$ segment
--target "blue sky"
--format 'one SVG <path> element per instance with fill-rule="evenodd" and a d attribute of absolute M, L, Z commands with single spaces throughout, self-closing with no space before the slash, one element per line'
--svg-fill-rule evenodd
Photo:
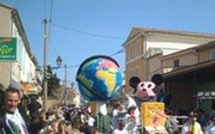
<path fill-rule="evenodd" d="M 215 33 L 215 18 L 214 14 L 215 0 L 1 0 L 1 2 L 8 4 L 14 7 L 18 10 L 23 25 L 32 50 L 41 66 L 43 65 L 44 41 L 43 37 L 44 33 L 44 25 L 42 21 L 47 17 L 51 19 L 49 33 L 49 42 L 48 63 L 52 66 L 56 66 L 56 59 L 59 54 L 63 60 L 62 68 L 55 71 L 60 79 L 64 80 L 65 75 L 63 65 L 67 64 L 68 68 L 67 72 L 68 83 L 75 82 L 75 76 L 79 65 L 88 57 L 96 55 L 107 55 L 109 56 L 123 49 L 122 45 L 125 41 L 133 27 L 146 27 L 173 30 L 178 30 L 198 32 Z M 119 63 L 122 72 L 125 71 L 125 53 L 120 53 L 112 57 Z"/>

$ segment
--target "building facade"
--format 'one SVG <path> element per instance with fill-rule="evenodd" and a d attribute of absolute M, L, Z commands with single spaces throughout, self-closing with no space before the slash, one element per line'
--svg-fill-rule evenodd
<path fill-rule="evenodd" d="M 173 110 L 178 111 L 181 109 L 186 110 L 190 110 L 194 108 L 197 109 L 201 109 L 205 110 L 210 111 L 211 109 L 212 100 L 215 100 L 215 82 L 214 80 L 215 76 L 214 71 L 215 73 L 215 40 L 210 42 L 194 47 L 184 50 L 168 55 L 161 57 L 160 59 L 162 63 L 163 74 L 164 82 L 165 94 L 168 94 L 172 96 L 174 104 L 175 104 Z"/>
<path fill-rule="evenodd" d="M 37 68 L 38 64 L 37 60 L 32 52 L 23 26 L 18 12 L 16 9 L 8 5 L 1 3 L 0 4 L 0 27 L 1 47 L 5 47 L 3 40 L 10 39 L 15 39 L 15 43 L 13 45 L 15 50 L 15 56 L 16 56 L 15 60 L 4 60 L 4 58 L 0 58 L 0 69 L 1 77 L 0 82 L 5 88 L 11 83 L 14 81 L 26 83 L 30 83 L 32 86 L 36 86 L 36 88 L 41 90 L 41 85 L 37 84 L 41 82 L 42 74 L 41 70 Z"/>
<path fill-rule="evenodd" d="M 158 55 L 163 56 L 173 53 L 189 48 L 200 45 L 213 40 L 215 39 L 215 34 L 201 33 L 190 32 L 184 31 L 164 30 L 148 28 L 142 28 L 136 27 L 131 30 L 131 31 L 127 39 L 123 45 L 126 51 L 126 73 L 125 71 L 126 79 L 126 92 L 129 93 L 133 90 L 131 88 L 129 85 L 129 79 L 133 76 L 137 76 L 142 80 L 151 80 L 151 78 L 154 74 L 158 73 L 162 74 L 163 72 L 161 61 L 154 55 Z"/>

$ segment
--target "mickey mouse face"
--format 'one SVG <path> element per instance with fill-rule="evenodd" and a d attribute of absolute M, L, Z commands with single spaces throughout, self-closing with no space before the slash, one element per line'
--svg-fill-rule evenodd
<path fill-rule="evenodd" d="M 137 88 L 136 95 L 142 97 L 150 97 L 155 96 L 155 93 L 153 92 L 153 88 L 155 88 L 155 84 L 153 82 L 147 81 L 144 81 L 140 82 L 137 86 Z"/>

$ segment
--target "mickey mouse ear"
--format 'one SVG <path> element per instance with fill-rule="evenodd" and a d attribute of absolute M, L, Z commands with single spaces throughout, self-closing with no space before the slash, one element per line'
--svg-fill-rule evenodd
<path fill-rule="evenodd" d="M 134 77 L 131 77 L 129 81 L 129 85 L 133 88 L 136 89 L 137 85 L 141 82 L 140 78 L 136 76 L 132 76 Z"/>
<path fill-rule="evenodd" d="M 156 74 L 152 76 L 151 81 L 153 82 L 158 86 L 160 86 L 163 82 L 163 78 L 161 74 Z"/>

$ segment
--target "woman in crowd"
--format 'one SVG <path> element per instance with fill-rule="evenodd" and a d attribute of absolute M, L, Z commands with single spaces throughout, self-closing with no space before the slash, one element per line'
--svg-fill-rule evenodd
<path fill-rule="evenodd" d="M 215 134 L 215 116 L 214 114 L 211 118 L 211 122 L 210 123 L 206 128 L 205 134 Z"/>

